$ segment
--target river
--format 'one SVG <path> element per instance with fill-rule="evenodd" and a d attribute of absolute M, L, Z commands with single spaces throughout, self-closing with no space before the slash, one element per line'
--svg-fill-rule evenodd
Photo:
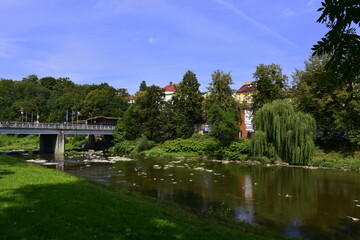
<path fill-rule="evenodd" d="M 262 225 L 282 233 L 287 236 L 308 239 L 324 240 L 341 239 L 360 239 L 360 221 L 353 221 L 360 218 L 360 173 L 355 171 L 347 171 L 323 169 L 310 169 L 294 167 L 264 166 L 248 165 L 231 162 L 226 163 L 211 161 L 176 159 L 164 159 L 156 157 L 139 157 L 132 161 L 119 161 L 115 163 L 91 163 L 76 159 L 62 161 L 61 169 L 77 176 L 89 178 L 122 188 L 124 188 L 154 197 L 175 202 L 202 211 L 215 211 L 228 213 L 231 218 L 249 223 Z"/>

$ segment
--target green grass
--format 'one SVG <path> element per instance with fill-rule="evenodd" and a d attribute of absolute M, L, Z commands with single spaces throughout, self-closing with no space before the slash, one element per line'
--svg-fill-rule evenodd
<path fill-rule="evenodd" d="M 156 147 L 155 147 L 151 149 L 146 151 L 141 152 L 141 154 L 149 155 L 154 156 L 160 156 L 176 158 L 177 157 L 198 157 L 199 155 L 195 153 L 187 152 L 167 152 L 163 149 Z"/>
<path fill-rule="evenodd" d="M 65 173 L 24 162 L 19 159 L 6 156 L 0 156 L 0 239 L 135 239 L 252 239 L 282 239 L 279 235 L 263 228 L 232 221 L 221 221 L 208 216 L 204 217 L 194 215 L 175 204 L 106 186 L 101 183 L 76 177 Z"/>
<path fill-rule="evenodd" d="M 337 151 L 327 152 L 321 149 L 317 149 L 316 151 L 315 149 L 314 155 L 309 164 L 309 165 L 322 167 L 339 168 L 347 168 L 355 170 L 359 170 L 360 168 L 360 154 L 355 152 L 341 152 Z"/>
<path fill-rule="evenodd" d="M 12 135 L 0 134 L 0 151 L 19 150 L 31 150 L 38 149 L 39 147 L 39 136 L 37 135 Z"/>

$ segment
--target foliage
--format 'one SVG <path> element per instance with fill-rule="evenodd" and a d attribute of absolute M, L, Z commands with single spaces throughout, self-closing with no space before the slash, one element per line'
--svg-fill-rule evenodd
<path fill-rule="evenodd" d="M 204 99 L 204 109 L 207 116 L 207 121 L 211 126 L 211 134 L 215 136 L 220 139 L 230 140 L 234 138 L 239 130 L 239 128 L 237 124 L 240 118 L 240 105 L 238 101 L 233 97 L 233 91 L 229 85 L 233 84 L 232 78 L 230 73 L 224 73 L 223 71 L 217 70 L 212 75 L 212 81 L 209 85 L 208 89 L 210 94 Z"/>
<path fill-rule="evenodd" d="M 115 143 L 114 148 L 113 146 L 112 150 L 114 153 L 127 155 L 131 154 L 135 151 L 136 147 L 136 141 L 132 140 L 123 140 L 123 141 Z"/>
<path fill-rule="evenodd" d="M 248 158 L 249 148 L 249 141 L 244 139 L 245 138 L 239 138 L 231 142 L 231 144 L 227 147 L 224 148 L 224 153 L 223 158 L 229 160 L 244 160 Z"/>
<path fill-rule="evenodd" d="M 261 64 L 256 67 L 256 71 L 253 75 L 255 79 L 256 83 L 256 87 L 257 91 L 255 93 L 253 97 L 253 108 L 252 106 L 254 112 L 262 107 L 264 104 L 269 103 L 277 99 L 283 99 L 285 96 L 284 91 L 284 87 L 287 85 L 288 77 L 282 73 L 282 69 L 280 65 L 274 64 L 267 65 Z"/>
<path fill-rule="evenodd" d="M 159 120 L 161 112 L 163 107 L 164 101 L 164 93 L 160 87 L 152 85 L 145 91 L 138 92 L 137 96 L 133 105 L 132 112 L 131 120 L 129 128 L 134 128 L 135 132 L 131 134 L 136 138 L 138 138 L 143 134 L 151 140 L 157 141 L 161 141 L 161 130 L 162 126 L 159 125 Z"/>
<path fill-rule="evenodd" d="M 233 96 L 233 91 L 230 86 L 230 85 L 234 84 L 230 73 L 224 73 L 223 71 L 217 70 L 211 75 L 212 77 L 212 81 L 207 88 L 209 92 L 208 96 L 204 99 L 205 105 L 205 109 L 209 109 L 211 105 L 215 103 L 218 104 L 221 109 L 226 110 L 230 108 L 232 109 L 236 109 L 238 108 L 238 104 L 234 97 Z"/>
<path fill-rule="evenodd" d="M 194 132 L 194 125 L 201 120 L 201 107 L 203 98 L 199 89 L 200 85 L 194 73 L 188 70 L 183 77 L 182 81 L 178 85 L 175 90 L 173 98 L 174 111 L 175 115 L 174 116 L 177 127 L 176 128 L 177 137 L 187 138 L 191 136 Z"/>
<path fill-rule="evenodd" d="M 139 91 L 146 91 L 147 90 L 147 86 L 146 81 L 142 81 L 139 87 Z"/>
<path fill-rule="evenodd" d="M 325 23 L 329 30 L 322 39 L 315 44 L 312 49 L 314 51 L 313 55 L 319 55 L 330 54 L 331 57 L 327 65 L 327 69 L 331 69 L 337 72 L 341 73 L 344 85 L 350 82 L 355 78 L 357 78 L 359 84 L 360 67 L 360 37 L 356 33 L 356 27 L 360 27 L 360 6 L 358 1 L 350 0 L 327 0 L 322 2 L 322 7 L 317 10 L 322 13 L 317 22 L 321 23 Z"/>
<path fill-rule="evenodd" d="M 126 97 L 121 97 L 113 87 L 109 87 L 107 88 L 94 90 L 88 93 L 83 102 L 82 112 L 88 117 L 93 116 L 104 116 L 123 117 L 123 113 L 128 107 L 128 101 Z"/>
<path fill-rule="evenodd" d="M 359 170 L 360 168 L 360 155 L 355 153 L 351 154 L 344 153 L 336 151 L 328 152 L 323 151 L 325 150 L 323 150 L 319 149 L 315 150 L 314 155 L 309 164 L 313 166 L 323 167 L 338 168 L 343 168 L 355 170 Z"/>
<path fill-rule="evenodd" d="M 189 152 L 196 153 L 200 155 L 209 155 L 213 153 L 216 149 L 219 142 L 214 138 L 208 135 L 193 135 L 191 138 L 187 139 L 183 139 L 179 138 L 174 140 L 165 141 L 162 147 L 166 152 Z"/>
<path fill-rule="evenodd" d="M 243 160 L 247 158 L 249 151 L 249 142 L 244 139 L 237 139 L 230 142 L 224 142 L 220 141 L 213 137 L 209 135 L 195 135 L 188 139 L 178 139 L 166 141 L 161 147 L 165 152 L 172 153 L 192 153 L 201 156 L 205 156 L 214 157 L 218 159 L 237 160 Z"/>
<path fill-rule="evenodd" d="M 155 142 L 153 141 L 149 141 L 147 137 L 144 135 L 143 135 L 138 139 L 136 141 L 136 146 L 135 151 L 138 152 L 142 152 L 142 151 L 150 149 L 154 147 L 155 146 Z"/>
<path fill-rule="evenodd" d="M 73 120 L 72 118 L 72 111 L 80 111 L 84 115 L 82 119 L 90 116 L 103 115 L 111 117 L 122 117 L 123 112 L 128 108 L 127 92 L 125 88 L 116 89 L 105 83 L 97 85 L 77 85 L 67 78 L 61 78 L 45 77 L 40 79 L 35 75 L 30 75 L 20 81 L 16 81 L 5 79 L 0 79 L 0 113 L 0 121 L 26 121 L 26 115 L 28 116 L 27 121 L 54 122 L 64 122 L 66 113 L 70 113 L 69 121 Z"/>
<path fill-rule="evenodd" d="M 356 144 L 360 144 L 360 137 L 357 130 L 360 129 L 360 122 L 356 120 L 360 118 L 360 86 L 355 84 L 344 85 L 341 79 L 341 75 L 332 69 L 325 69 L 330 57 L 326 56 L 314 56 L 305 62 L 305 70 L 297 70 L 293 76 L 296 89 L 293 100 L 296 104 L 297 109 L 310 114 L 315 118 L 317 125 L 318 136 L 324 137 L 335 136 L 347 136 L 347 139 Z"/>
<path fill-rule="evenodd" d="M 310 115 L 300 112 L 296 112 L 291 104 L 283 100 L 276 100 L 271 103 L 267 103 L 255 113 L 254 122 L 256 130 L 255 134 L 251 137 L 251 154 L 256 157 L 260 157 L 265 156 L 274 159 L 280 159 L 291 164 L 307 164 L 311 157 L 315 146 L 314 144 L 315 120 Z"/>
<path fill-rule="evenodd" d="M 230 141 L 235 138 L 239 131 L 239 127 L 236 121 L 235 120 L 236 118 L 234 114 L 234 110 L 229 108 L 225 110 L 221 109 L 219 105 L 217 104 L 212 104 L 207 112 L 208 118 L 208 122 L 211 123 L 211 129 L 210 134 L 221 140 Z"/>
<path fill-rule="evenodd" d="M 74 137 L 69 140 L 69 143 L 75 148 L 80 148 L 88 142 L 86 141 L 88 141 L 86 137 L 87 137 L 86 135 L 82 135 L 78 134 L 79 135 L 74 135 Z"/>

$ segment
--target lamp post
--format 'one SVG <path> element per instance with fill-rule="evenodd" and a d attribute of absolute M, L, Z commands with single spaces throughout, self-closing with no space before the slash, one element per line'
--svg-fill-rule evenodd
<path fill-rule="evenodd" d="M 24 111 L 23 113 L 23 107 L 20 107 L 21 117 L 21 122 L 23 122 L 23 115 Z"/>

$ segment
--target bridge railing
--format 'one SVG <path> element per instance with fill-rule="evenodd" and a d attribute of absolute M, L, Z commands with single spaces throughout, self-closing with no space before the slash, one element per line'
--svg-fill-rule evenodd
<path fill-rule="evenodd" d="M 80 130 L 114 130 L 116 126 L 108 125 L 98 125 L 82 124 L 62 123 L 46 123 L 26 122 L 0 122 L 0 128 L 13 128 L 34 129 L 59 129 Z"/>

